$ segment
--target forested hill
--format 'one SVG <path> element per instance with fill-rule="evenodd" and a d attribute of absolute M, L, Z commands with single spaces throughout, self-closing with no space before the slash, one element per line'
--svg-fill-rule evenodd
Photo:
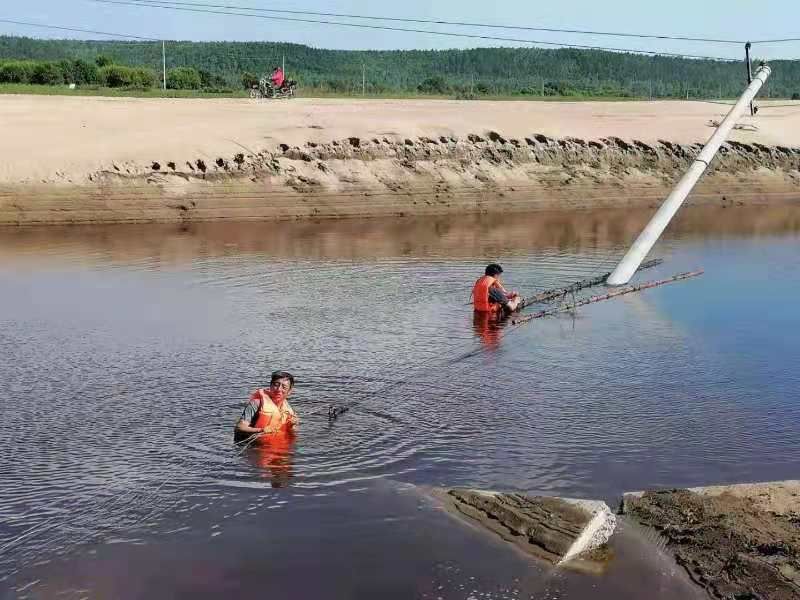
<path fill-rule="evenodd" d="M 229 86 L 239 86 L 244 73 L 261 74 L 285 59 L 288 75 L 300 82 L 301 87 L 340 92 L 361 93 L 363 67 L 368 93 L 402 92 L 557 95 L 604 95 L 668 97 L 685 97 L 687 93 L 693 98 L 734 97 L 742 91 L 745 79 L 743 63 L 626 54 L 591 50 L 520 48 L 486 48 L 466 50 L 417 51 L 342 51 L 318 49 L 302 45 L 262 42 L 166 42 L 167 68 L 189 66 L 221 76 Z M 18 37 L 0 36 L 0 61 L 27 59 L 54 61 L 81 59 L 92 63 L 101 55 L 116 64 L 148 68 L 159 74 L 161 70 L 161 42 L 46 40 Z M 773 61 L 773 74 L 765 93 L 773 97 L 789 97 L 800 94 L 800 61 Z"/>

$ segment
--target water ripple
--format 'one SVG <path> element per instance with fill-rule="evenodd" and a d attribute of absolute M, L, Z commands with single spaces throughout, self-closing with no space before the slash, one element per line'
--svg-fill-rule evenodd
<path fill-rule="evenodd" d="M 666 481 L 673 485 L 708 483 L 732 474 L 774 473 L 800 459 L 796 445 L 800 408 L 796 402 L 798 342 L 778 335 L 799 325 L 795 312 L 777 307 L 769 315 L 782 325 L 762 321 L 749 309 L 761 296 L 743 293 L 731 307 L 725 265 L 735 262 L 742 291 L 765 259 L 780 267 L 781 277 L 768 282 L 775 297 L 793 297 L 800 268 L 792 257 L 797 245 L 778 240 L 754 250 L 746 243 L 662 245 L 673 264 L 653 271 L 653 278 L 701 260 L 713 268 L 703 280 L 582 309 L 578 315 L 488 333 L 476 326 L 464 302 L 486 259 L 430 255 L 358 258 L 282 258 L 264 254 L 198 256 L 186 264 L 167 265 L 153 257 L 97 264 L 94 255 L 75 257 L 66 270 L 42 268 L 29 271 L 1 269 L 0 368 L 0 453 L 0 577 L 95 540 L 140 544 L 143 535 L 173 535 L 192 525 L 194 516 L 223 505 L 229 518 L 335 493 L 356 493 L 362 482 L 390 478 L 425 484 L 463 485 L 601 497 Z M 293 401 L 303 420 L 297 440 L 286 448 L 233 447 L 231 431 L 250 391 L 263 384 L 274 367 L 294 371 L 299 381 Z M 617 247 L 526 249 L 507 252 L 506 275 L 512 286 L 530 293 L 609 270 L 620 253 Z M 328 405 L 352 407 L 338 421 L 327 421 Z M 698 308 L 700 302 L 729 313 L 724 322 Z M 257 503 L 240 495 L 244 487 L 262 493 Z"/>

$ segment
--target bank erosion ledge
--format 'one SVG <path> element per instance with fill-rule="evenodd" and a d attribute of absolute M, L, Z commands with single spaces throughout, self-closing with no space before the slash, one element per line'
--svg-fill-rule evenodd
<path fill-rule="evenodd" d="M 0 119 L 4 129 L 0 145 L 0 225 L 40 224 L 300 219 L 508 212 L 562 209 L 657 206 L 693 160 L 729 107 L 719 103 L 685 101 L 577 102 L 316 99 L 281 101 L 238 99 L 163 99 L 9 95 L 0 97 Z M 742 120 L 690 197 L 693 204 L 724 206 L 796 203 L 800 198 L 800 104 L 783 101 Z"/>

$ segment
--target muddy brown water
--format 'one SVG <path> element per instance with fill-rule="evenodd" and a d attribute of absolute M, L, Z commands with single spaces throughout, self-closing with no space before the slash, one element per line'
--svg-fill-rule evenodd
<path fill-rule="evenodd" d="M 679 569 L 654 549 L 636 528 L 623 523 L 605 575 L 554 571 L 442 513 L 422 491 L 427 486 L 461 486 L 601 499 L 615 504 L 625 490 L 797 477 L 800 385 L 797 295 L 800 290 L 800 207 L 685 211 L 655 251 L 666 263 L 639 278 L 655 278 L 702 266 L 704 277 L 580 309 L 580 313 L 512 328 L 486 328 L 465 306 L 471 283 L 488 260 L 500 260 L 510 286 L 530 293 L 610 270 L 649 213 L 613 211 L 416 220 L 0 229 L 0 588 L 1 598 L 208 598 L 269 594 L 282 598 L 585 598 L 691 597 L 693 591 Z M 237 453 L 230 432 L 247 395 L 274 367 L 294 371 L 299 381 L 293 404 L 306 419 L 294 444 Z M 329 403 L 353 406 L 332 424 L 322 414 Z"/>

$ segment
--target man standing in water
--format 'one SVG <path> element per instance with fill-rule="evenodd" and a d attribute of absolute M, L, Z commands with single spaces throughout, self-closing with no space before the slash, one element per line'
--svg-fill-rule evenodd
<path fill-rule="evenodd" d="M 269 388 L 259 388 L 253 392 L 247 405 L 244 409 L 235 429 L 235 439 L 239 441 L 244 438 L 258 434 L 290 433 L 299 422 L 295 412 L 287 400 L 294 388 L 294 378 L 292 374 L 282 371 L 276 371 L 272 373 Z"/>
<path fill-rule="evenodd" d="M 487 313 L 491 315 L 509 314 L 517 309 L 522 299 L 516 292 L 508 292 L 501 283 L 502 268 L 499 264 L 493 263 L 486 266 L 485 275 L 478 279 L 474 285 L 472 294 L 474 310 L 480 313 Z"/>

